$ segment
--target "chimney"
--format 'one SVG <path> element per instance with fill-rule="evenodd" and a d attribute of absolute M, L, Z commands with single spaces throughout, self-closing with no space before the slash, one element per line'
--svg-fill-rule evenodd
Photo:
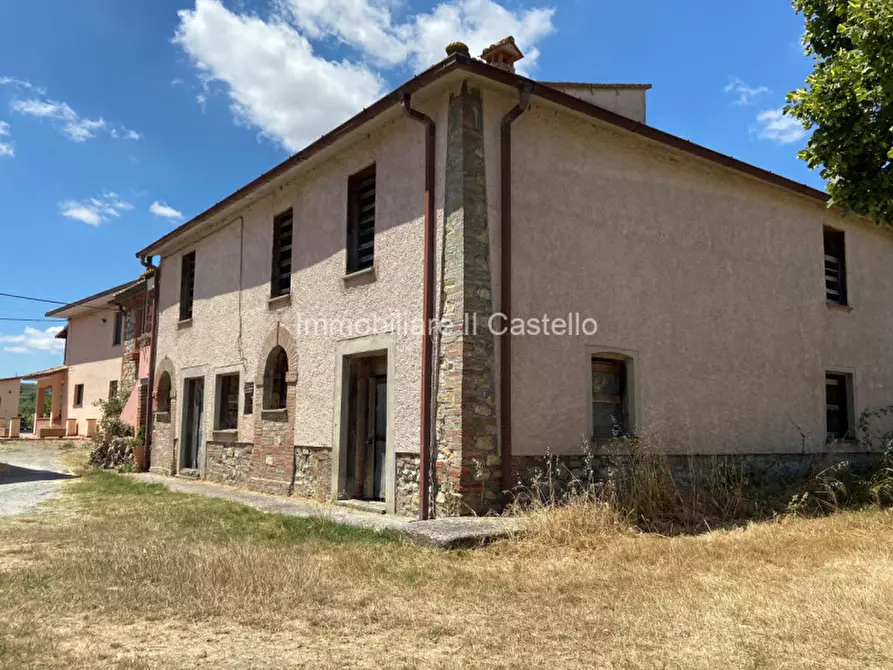
<path fill-rule="evenodd" d="M 523 58 L 523 54 L 516 45 L 513 37 L 509 36 L 489 46 L 482 52 L 481 57 L 487 64 L 511 73 L 515 73 L 514 63 Z"/>
<path fill-rule="evenodd" d="M 446 55 L 451 56 L 454 54 L 459 54 L 468 57 L 470 56 L 469 48 L 465 43 L 459 41 L 450 43 L 446 47 Z"/>

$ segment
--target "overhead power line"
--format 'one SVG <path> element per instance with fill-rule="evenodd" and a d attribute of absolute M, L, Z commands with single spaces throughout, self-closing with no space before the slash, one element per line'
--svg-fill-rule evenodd
<path fill-rule="evenodd" d="M 9 293 L 0 292 L 0 296 L 43 303 L 52 304 L 65 305 L 69 303 L 61 301 L 54 300 L 21 295 Z"/>
<path fill-rule="evenodd" d="M 0 292 L 0 297 L 5 297 L 29 301 L 49 304 L 62 305 L 66 305 L 71 304 L 67 302 L 43 298 L 39 298 L 3 292 Z M 80 307 L 94 312 L 103 311 L 110 311 L 115 312 L 120 310 L 118 308 L 98 306 L 87 306 L 85 305 Z"/>
<path fill-rule="evenodd" d="M 4 317 L 0 317 L 0 321 L 25 322 L 49 322 L 58 323 L 66 319 L 44 318 L 24 318 Z"/>

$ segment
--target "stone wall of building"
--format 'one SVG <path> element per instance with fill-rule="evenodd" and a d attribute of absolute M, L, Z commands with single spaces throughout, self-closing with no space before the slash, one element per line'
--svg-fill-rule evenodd
<path fill-rule="evenodd" d="M 205 446 L 206 452 L 205 480 L 237 487 L 243 487 L 247 484 L 251 463 L 251 456 L 253 445 L 249 443 L 231 443 L 208 441 Z"/>
<path fill-rule="evenodd" d="M 178 403 L 175 370 L 172 362 L 166 357 L 159 362 L 155 377 L 155 387 L 152 391 L 151 398 L 147 400 L 154 412 L 149 457 L 150 472 L 170 476 L 176 473 L 177 438 L 175 429 Z M 163 376 L 170 380 L 168 404 L 164 406 L 158 404 L 164 402 L 159 393 L 159 386 Z"/>
<path fill-rule="evenodd" d="M 482 514 L 499 508 L 501 503 L 500 464 L 497 448 L 495 361 L 495 340 L 486 323 L 493 312 L 483 129 L 483 105 L 481 91 L 463 83 L 460 92 L 449 97 L 445 192 L 445 227 L 443 281 L 441 296 L 443 320 L 454 326 L 442 334 L 438 353 L 438 385 L 437 396 L 434 503 L 437 515 Z M 461 328 L 467 319 L 478 324 L 477 330 Z"/>
<path fill-rule="evenodd" d="M 418 454 L 396 454 L 396 474 L 395 503 L 396 513 L 402 515 L 416 517 L 419 511 L 419 491 L 420 460 Z"/>
<path fill-rule="evenodd" d="M 125 312 L 123 320 L 122 365 L 120 387 L 119 392 L 128 397 L 138 380 L 139 348 L 137 342 L 140 326 L 138 313 L 132 310 Z"/>
<path fill-rule="evenodd" d="M 330 496 L 332 479 L 331 470 L 331 449 L 324 447 L 308 447 L 294 446 L 294 459 L 295 467 L 292 494 L 296 496 L 311 498 L 322 501 L 328 500 Z"/>
<path fill-rule="evenodd" d="M 170 403 L 170 412 L 156 412 L 153 418 L 152 434 L 152 440 L 150 448 L 150 472 L 170 476 L 176 473 L 175 459 L 176 449 L 176 441 L 174 423 L 172 419 L 175 415 L 177 403 L 176 398 L 172 397 Z"/>

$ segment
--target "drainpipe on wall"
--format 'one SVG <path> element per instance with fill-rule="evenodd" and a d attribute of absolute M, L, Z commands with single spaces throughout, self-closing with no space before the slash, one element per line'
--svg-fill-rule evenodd
<path fill-rule="evenodd" d="M 423 317 L 424 329 L 422 343 L 422 375 L 420 433 L 420 491 L 419 520 L 429 519 L 431 467 L 431 450 L 433 425 L 432 390 L 432 341 L 430 329 L 433 316 L 433 264 L 435 236 L 434 232 L 435 218 L 435 165 L 434 160 L 436 127 L 434 121 L 426 115 L 412 108 L 410 94 L 404 94 L 402 101 L 402 108 L 407 117 L 424 124 L 426 130 L 425 149 L 425 203 L 424 226 L 423 287 Z"/>
<path fill-rule="evenodd" d="M 153 316 L 150 349 L 150 357 L 147 396 L 147 401 L 145 429 L 146 460 L 147 468 L 151 461 L 151 453 L 152 433 L 154 421 L 154 388 L 157 344 L 158 316 L 160 268 L 153 265 L 151 257 L 142 257 L 139 262 L 148 270 L 153 270 L 152 280 L 154 285 Z M 148 298 L 148 284 L 147 286 L 147 300 Z"/>
<path fill-rule="evenodd" d="M 523 85 L 519 90 L 519 102 L 505 114 L 501 122 L 501 163 L 500 167 L 501 187 L 501 270 L 500 311 L 505 317 L 505 325 L 511 322 L 511 206 L 512 192 L 511 187 L 512 167 L 511 150 L 512 142 L 511 125 L 530 105 L 530 85 Z M 498 337 L 500 356 L 500 430 L 502 491 L 510 491 L 512 486 L 512 462 L 511 379 L 511 333 L 506 327 Z"/>

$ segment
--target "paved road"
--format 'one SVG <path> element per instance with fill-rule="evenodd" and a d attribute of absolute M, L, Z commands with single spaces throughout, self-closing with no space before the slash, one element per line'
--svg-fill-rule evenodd
<path fill-rule="evenodd" d="M 20 514 L 29 510 L 40 503 L 56 495 L 62 482 L 72 477 L 71 471 L 60 462 L 58 450 L 43 443 L 25 440 L 13 442 L 0 442 L 0 516 L 6 516 Z"/>

